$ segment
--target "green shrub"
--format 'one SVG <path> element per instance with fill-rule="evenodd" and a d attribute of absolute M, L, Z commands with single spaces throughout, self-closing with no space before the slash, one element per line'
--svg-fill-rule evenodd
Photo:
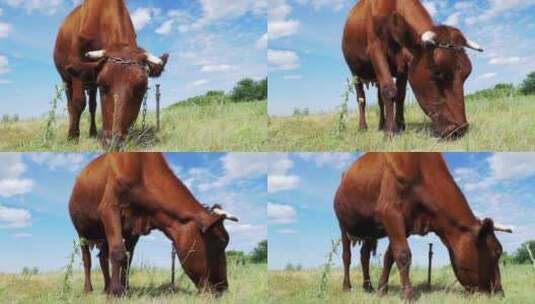
<path fill-rule="evenodd" d="M 527 95 L 535 94 L 535 71 L 528 74 L 528 75 L 526 79 L 525 79 L 520 87 L 520 90 L 522 94 Z"/>

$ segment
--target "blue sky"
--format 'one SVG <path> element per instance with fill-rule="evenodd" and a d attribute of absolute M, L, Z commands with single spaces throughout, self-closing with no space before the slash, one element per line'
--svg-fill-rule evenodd
<path fill-rule="evenodd" d="M 296 153 L 272 155 L 268 178 L 268 215 L 269 269 L 282 269 L 289 263 L 300 264 L 306 268 L 318 267 L 326 262 L 326 256 L 330 249 L 331 240 L 340 239 L 340 234 L 338 224 L 332 207 L 334 194 L 339 184 L 342 173 L 362 154 L 336 153 Z M 513 252 L 524 241 L 535 238 L 535 223 L 532 218 L 535 211 L 535 194 L 533 186 L 535 182 L 535 154 L 479 153 L 449 153 L 444 155 L 452 174 L 466 196 L 473 211 L 479 217 L 492 217 L 496 222 L 514 227 L 514 234 L 496 233 L 506 251 Z M 413 264 L 426 265 L 428 243 L 434 243 L 434 265 L 449 265 L 449 260 L 446 248 L 436 236 L 430 234 L 424 237 L 412 236 L 409 241 L 413 256 Z M 374 263 L 382 262 L 379 258 L 385 251 L 387 243 L 385 238 L 379 241 L 378 256 L 372 259 Z M 360 264 L 359 247 L 353 247 L 353 265 Z M 341 265 L 341 247 L 335 259 L 336 265 Z"/>
<path fill-rule="evenodd" d="M 309 108 L 312 112 L 331 111 L 342 102 L 341 95 L 344 89 L 344 82 L 350 76 L 341 51 L 341 39 L 343 28 L 349 11 L 356 0 L 270 0 L 268 23 L 269 37 L 268 63 L 269 67 L 269 114 L 274 115 L 287 115 L 292 113 L 295 108 Z M 423 2 L 437 23 L 445 23 L 458 27 L 471 39 L 481 44 L 486 49 L 484 53 L 468 51 L 474 67 L 473 72 L 465 86 L 468 93 L 503 82 L 519 84 L 528 73 L 535 70 L 535 21 L 535 0 L 487 0 L 465 1 L 441 0 L 424 0 Z M 366 93 L 370 102 L 376 102 L 376 92 L 374 88 Z M 356 101 L 352 100 L 351 107 L 355 107 Z"/>
<path fill-rule="evenodd" d="M 37 267 L 42 271 L 58 270 L 66 264 L 68 256 L 72 249 L 72 242 L 77 236 L 68 213 L 68 203 L 75 177 L 86 164 L 97 155 L 93 154 L 58 154 L 50 153 L 20 154 L 0 153 L 0 247 L 2 251 L 0 262 L 0 272 L 19 272 L 24 266 Z M 211 205 L 215 203 L 221 204 L 225 210 L 235 215 L 240 219 L 239 223 L 226 221 L 225 225 L 231 237 L 230 243 L 227 249 L 250 252 L 259 241 L 267 238 L 266 201 L 266 169 L 263 155 L 251 153 L 167 153 L 166 157 L 175 172 L 201 202 Z M 153 231 L 150 235 L 142 237 L 136 250 L 134 263 L 141 263 L 165 267 L 169 267 L 170 241 L 158 231 Z M 99 252 L 95 250 L 93 255 Z"/>
<path fill-rule="evenodd" d="M 211 89 L 230 90 L 237 80 L 245 77 L 262 78 L 267 74 L 266 55 L 267 38 L 266 31 L 266 5 L 265 1 L 245 0 L 182 0 L 176 1 L 132 0 L 126 2 L 138 32 L 138 44 L 158 56 L 166 52 L 170 54 L 170 60 L 162 77 L 153 81 L 162 84 L 162 101 L 164 106 L 185 98 L 203 93 Z M 32 117 L 40 115 L 47 111 L 55 85 L 61 82 L 53 63 L 52 55 L 56 34 L 63 19 L 74 7 L 78 0 L 0 0 L 0 99 L 3 103 L 0 107 L 0 114 L 18 114 L 24 117 Z M 155 105 L 152 98 L 150 105 Z"/>

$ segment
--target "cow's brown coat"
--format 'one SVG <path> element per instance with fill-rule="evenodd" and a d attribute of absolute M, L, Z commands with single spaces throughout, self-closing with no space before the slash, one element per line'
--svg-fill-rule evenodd
<path fill-rule="evenodd" d="M 343 248 L 344 276 L 343 289 L 351 289 L 349 275 L 351 255 L 350 248 L 351 237 L 364 240 L 361 256 L 365 290 L 372 290 L 368 271 L 370 253 L 379 238 L 388 237 L 389 245 L 384 257 L 384 268 L 379 284 L 379 290 L 385 293 L 391 267 L 395 260 L 399 268 L 404 295 L 408 297 L 412 297 L 412 289 L 409 277 L 411 254 L 407 240 L 408 236 L 414 234 L 422 235 L 432 232 L 438 235 L 449 251 L 452 267 L 459 282 L 469 291 L 503 292 L 501 284 L 498 262 L 502 252 L 502 248 L 494 233 L 495 228 L 492 220 L 487 218 L 480 220 L 474 216 L 465 197 L 453 179 L 442 156 L 437 153 L 369 153 L 358 159 L 344 175 L 335 196 L 334 207 L 341 231 Z"/>

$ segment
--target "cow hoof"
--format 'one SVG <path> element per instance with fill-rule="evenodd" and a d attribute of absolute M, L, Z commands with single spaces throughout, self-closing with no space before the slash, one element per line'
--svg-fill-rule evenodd
<path fill-rule="evenodd" d="M 116 297 L 120 297 L 124 295 L 125 293 L 125 288 L 121 286 L 117 286 L 119 287 L 111 287 L 109 290 L 108 294 Z"/>
<path fill-rule="evenodd" d="M 366 124 L 362 124 L 364 125 L 359 125 L 359 130 L 362 131 L 367 131 L 368 127 Z"/>
<path fill-rule="evenodd" d="M 403 291 L 402 299 L 407 302 L 410 302 L 415 299 L 415 295 L 413 289 L 411 288 L 405 288 Z"/>
<path fill-rule="evenodd" d="M 400 132 L 402 132 L 406 130 L 406 124 L 404 123 L 398 123 L 398 128 Z"/>
<path fill-rule="evenodd" d="M 87 293 L 91 293 L 93 290 L 92 286 L 85 286 L 84 288 L 84 292 Z"/>
<path fill-rule="evenodd" d="M 379 287 L 377 292 L 379 296 L 384 296 L 388 294 L 388 286 L 384 285 L 386 286 L 381 286 Z"/>
<path fill-rule="evenodd" d="M 374 289 L 370 283 L 366 284 L 364 284 L 363 287 L 364 291 L 368 293 L 373 293 L 374 291 Z"/>
<path fill-rule="evenodd" d="M 350 292 L 352 288 L 351 287 L 350 285 L 344 285 L 343 287 L 343 291 L 346 292 Z"/>
<path fill-rule="evenodd" d="M 97 133 L 96 129 L 94 130 L 90 130 L 89 136 L 92 138 L 96 138 L 97 137 Z"/>

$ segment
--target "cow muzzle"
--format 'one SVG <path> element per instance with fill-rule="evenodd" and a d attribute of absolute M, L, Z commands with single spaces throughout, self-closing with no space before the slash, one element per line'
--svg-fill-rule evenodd
<path fill-rule="evenodd" d="M 469 129 L 469 123 L 463 123 L 465 124 L 457 125 L 452 125 L 446 128 L 442 131 L 438 132 L 440 137 L 447 140 L 455 140 L 465 136 Z"/>

